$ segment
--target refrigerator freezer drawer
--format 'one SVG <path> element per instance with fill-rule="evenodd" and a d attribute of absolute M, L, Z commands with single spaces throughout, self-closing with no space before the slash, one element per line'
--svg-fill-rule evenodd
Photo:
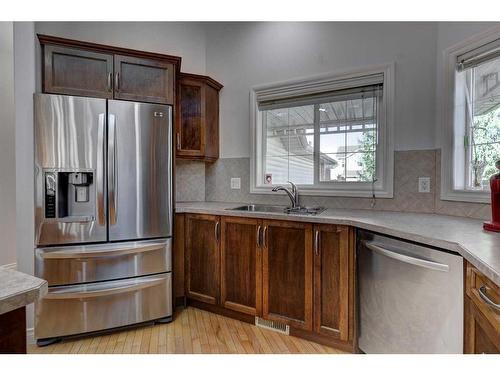
<path fill-rule="evenodd" d="M 37 248 L 35 254 L 35 275 L 48 281 L 49 286 L 64 285 L 127 278 L 171 271 L 171 238 L 161 240 L 139 241 L 132 242 L 45 248 Z"/>
<path fill-rule="evenodd" d="M 172 316 L 171 273 L 157 275 L 116 281 L 97 283 L 74 286 L 49 288 L 49 293 L 36 304 L 35 335 L 36 339 L 41 339 L 66 336 L 103 330 Z"/>

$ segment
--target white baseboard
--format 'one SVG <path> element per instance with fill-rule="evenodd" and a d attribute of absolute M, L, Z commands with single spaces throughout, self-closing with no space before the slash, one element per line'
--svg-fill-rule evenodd
<path fill-rule="evenodd" d="M 0 265 L 0 268 L 16 270 L 17 268 L 17 263 L 9 263 L 11 264 Z"/>

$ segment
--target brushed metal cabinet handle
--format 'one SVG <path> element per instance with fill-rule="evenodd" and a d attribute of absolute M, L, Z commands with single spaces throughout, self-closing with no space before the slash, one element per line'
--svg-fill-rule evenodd
<path fill-rule="evenodd" d="M 262 242 L 264 247 L 268 248 L 267 237 L 267 232 L 268 228 L 267 224 L 264 228 L 263 233 L 263 240 Z"/>
<path fill-rule="evenodd" d="M 112 74 L 113 73 L 109 72 L 107 78 L 107 89 L 108 91 L 112 91 Z"/>
<path fill-rule="evenodd" d="M 119 80 L 119 73 L 118 71 L 115 75 L 115 90 L 118 91 L 119 91 L 120 87 Z"/>
<path fill-rule="evenodd" d="M 261 226 L 259 225 L 257 229 L 256 236 L 257 236 L 256 239 L 257 247 L 262 247 L 261 240 Z"/>
<path fill-rule="evenodd" d="M 219 222 L 218 220 L 215 224 L 215 237 L 216 243 L 219 243 L 219 225 L 220 227 Z"/>
<path fill-rule="evenodd" d="M 486 291 L 486 287 L 485 285 L 481 285 L 481 286 L 478 290 L 480 296 L 483 301 L 491 307 L 499 311 L 500 311 L 500 304 L 498 304 L 493 301 L 487 296 Z"/>
<path fill-rule="evenodd" d="M 176 135 L 177 139 L 177 150 L 181 150 L 181 141 L 180 134 L 178 131 Z"/>
<path fill-rule="evenodd" d="M 315 233 L 314 247 L 315 255 L 318 256 L 319 256 L 319 238 L 320 234 L 319 230 L 316 230 Z"/>

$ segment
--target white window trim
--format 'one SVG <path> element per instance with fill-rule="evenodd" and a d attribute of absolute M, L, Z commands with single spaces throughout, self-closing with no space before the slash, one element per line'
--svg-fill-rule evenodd
<path fill-rule="evenodd" d="M 265 97 L 282 96 L 286 94 L 290 96 L 303 95 L 323 91 L 328 91 L 329 86 L 339 90 L 339 81 L 346 79 L 352 79 L 357 77 L 383 73 L 384 77 L 383 85 L 384 89 L 381 111 L 385 117 L 382 125 L 384 134 L 383 143 L 380 147 L 382 163 L 381 173 L 383 177 L 376 182 L 373 188 L 371 183 L 342 182 L 331 183 L 329 189 L 313 188 L 303 185 L 299 186 L 301 195 L 318 196 L 364 197 L 372 197 L 374 191 L 376 198 L 393 198 L 394 156 L 394 136 L 393 132 L 394 114 L 394 77 L 395 63 L 372 66 L 364 68 L 331 73 L 288 81 L 255 86 L 250 90 L 251 154 L 250 193 L 261 194 L 276 194 L 271 191 L 273 186 L 257 186 L 256 177 L 257 165 L 259 159 L 256 155 L 261 137 L 258 133 L 260 129 L 260 119 L 258 107 L 258 101 Z"/>
<path fill-rule="evenodd" d="M 454 174 L 454 157 L 453 153 L 454 145 L 454 109 L 456 60 L 458 56 L 469 51 L 500 38 L 500 27 L 495 27 L 452 46 L 443 51 L 443 70 L 444 74 L 443 87 L 443 95 L 441 123 L 443 124 L 442 132 L 441 157 L 441 194 L 440 198 L 444 200 L 483 203 L 490 203 L 490 191 L 463 190 L 454 189 L 453 172 Z"/>

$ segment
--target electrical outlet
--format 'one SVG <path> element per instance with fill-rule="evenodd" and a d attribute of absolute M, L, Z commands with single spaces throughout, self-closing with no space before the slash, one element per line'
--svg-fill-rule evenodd
<path fill-rule="evenodd" d="M 231 189 L 241 189 L 241 179 L 239 178 L 231 178 Z"/>
<path fill-rule="evenodd" d="M 418 180 L 418 192 L 421 193 L 430 193 L 430 186 L 431 180 L 430 182 L 430 177 L 419 177 Z"/>

